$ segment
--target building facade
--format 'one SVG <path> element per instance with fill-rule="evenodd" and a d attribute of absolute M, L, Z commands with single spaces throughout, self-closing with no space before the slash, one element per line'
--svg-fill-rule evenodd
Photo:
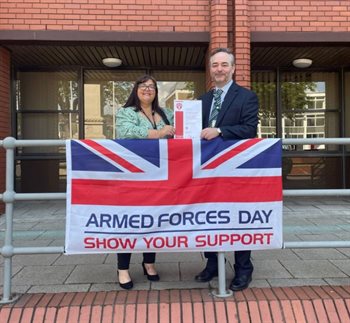
<path fill-rule="evenodd" d="M 228 47 L 234 50 L 236 58 L 235 79 L 240 85 L 251 88 L 258 94 L 260 102 L 259 136 L 264 137 L 299 138 L 350 137 L 350 1 L 276 0 L 90 0 L 0 0 L 0 138 L 11 136 L 22 139 L 113 138 L 115 133 L 115 112 L 124 102 L 135 79 L 145 73 L 153 75 L 159 81 L 161 104 L 171 107 L 171 97 L 195 98 L 211 87 L 207 65 L 208 52 L 217 47 Z M 350 188 L 350 149 L 339 146 L 303 146 L 285 147 L 283 174 L 285 188 Z M 16 192 L 56 192 L 65 190 L 65 171 L 64 150 L 60 148 L 23 148 L 16 151 Z M 123 64 L 113 68 L 106 67 L 101 60 L 106 57 L 119 58 Z M 292 61 L 301 58 L 311 59 L 312 65 L 305 68 L 294 67 Z M 4 152 L 0 154 L 0 190 L 4 192 Z"/>

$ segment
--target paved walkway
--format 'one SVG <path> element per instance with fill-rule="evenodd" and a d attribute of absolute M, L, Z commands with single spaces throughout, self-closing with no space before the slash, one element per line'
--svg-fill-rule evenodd
<path fill-rule="evenodd" d="M 44 319 L 48 322 L 82 321 L 99 322 L 99 316 L 107 323 L 113 317 L 114 322 L 262 322 L 350 322 L 350 249 L 346 248 L 323 249 L 291 249 L 253 252 L 252 256 L 255 269 L 250 288 L 225 299 L 217 299 L 210 294 L 217 286 L 217 279 L 209 283 L 196 283 L 192 278 L 206 264 L 200 253 L 158 253 L 157 258 L 157 268 L 161 277 L 161 282 L 149 283 L 142 274 L 140 255 L 132 255 L 131 273 L 136 286 L 132 292 L 121 291 L 116 278 L 115 255 L 82 255 L 68 256 L 57 254 L 35 255 L 18 255 L 13 258 L 12 292 L 22 295 L 15 304 L 3 306 L 0 310 L 0 322 L 40 322 Z M 341 197 L 337 198 L 286 198 L 284 205 L 284 241 L 313 241 L 322 240 L 337 241 L 350 240 L 350 198 Z M 14 246 L 64 246 L 65 205 L 63 201 L 47 202 L 20 202 L 16 204 L 14 224 Z M 233 275 L 233 254 L 227 254 L 226 274 L 228 283 Z M 5 220 L 3 215 L 0 219 L 0 240 L 4 237 Z M 0 281 L 2 285 L 3 274 L 0 266 Z M 0 256 L 1 267 L 4 261 Z"/>

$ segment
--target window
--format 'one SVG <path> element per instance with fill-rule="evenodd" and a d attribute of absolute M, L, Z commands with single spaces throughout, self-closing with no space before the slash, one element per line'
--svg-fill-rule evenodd
<path fill-rule="evenodd" d="M 275 137 L 277 132 L 276 127 L 276 108 L 277 110 L 276 101 L 276 77 L 275 73 L 271 72 L 254 72 L 252 75 L 252 90 L 257 94 L 259 101 L 259 114 L 260 122 L 258 125 L 258 136 L 262 138 Z"/>

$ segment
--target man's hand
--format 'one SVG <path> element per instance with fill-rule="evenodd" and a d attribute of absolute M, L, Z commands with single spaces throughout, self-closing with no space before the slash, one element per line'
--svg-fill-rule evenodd
<path fill-rule="evenodd" d="M 201 131 L 201 136 L 200 134 L 201 139 L 211 140 L 219 136 L 220 135 L 217 129 L 218 128 L 208 128 L 210 127 L 206 128 Z"/>

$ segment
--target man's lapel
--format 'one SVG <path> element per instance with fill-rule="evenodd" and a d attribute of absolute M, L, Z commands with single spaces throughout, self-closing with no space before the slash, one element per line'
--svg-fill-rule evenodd
<path fill-rule="evenodd" d="M 203 108 L 203 129 L 207 127 L 208 127 L 210 111 L 213 98 L 213 90 L 209 92 L 208 95 L 205 95 L 202 100 Z"/>

